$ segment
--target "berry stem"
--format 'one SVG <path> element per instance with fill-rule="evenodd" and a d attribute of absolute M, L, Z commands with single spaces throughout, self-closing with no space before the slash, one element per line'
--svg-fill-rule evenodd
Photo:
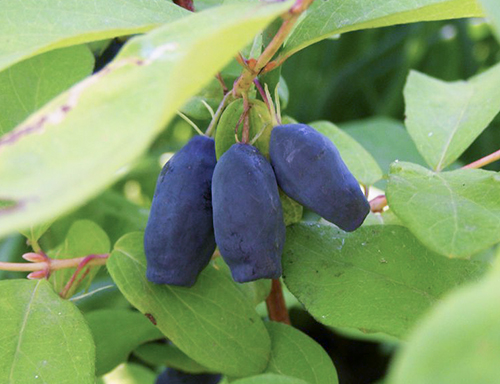
<path fill-rule="evenodd" d="M 194 12 L 194 4 L 193 0 L 173 0 L 174 3 L 183 8 L 189 11 Z"/>
<path fill-rule="evenodd" d="M 235 97 L 241 97 L 242 94 L 247 92 L 253 84 L 253 80 L 262 72 L 267 72 L 277 67 L 276 63 L 271 61 L 290 33 L 300 16 L 309 6 L 314 0 L 297 0 L 288 12 L 282 16 L 284 20 L 279 30 L 265 49 L 256 61 L 250 65 L 245 66 L 242 74 L 235 83 L 233 90 Z"/>
<path fill-rule="evenodd" d="M 290 319 L 286 305 L 280 280 L 278 279 L 273 279 L 272 282 L 271 292 L 266 300 L 266 304 L 269 317 L 271 321 L 279 322 L 291 325 Z"/>
<path fill-rule="evenodd" d="M 225 95 L 220 104 L 205 133 L 205 135 L 209 137 L 216 133 L 214 128 L 215 128 L 220 118 L 220 117 L 229 103 L 233 100 L 233 96 L 231 92 L 230 92 L 226 94 Z"/>
<path fill-rule="evenodd" d="M 67 298 L 68 295 L 71 289 L 75 284 L 76 279 L 78 275 L 85 267 L 89 265 L 92 260 L 98 259 L 102 259 L 106 260 L 108 257 L 108 255 L 91 255 L 84 257 L 82 261 L 78 264 L 76 270 L 59 295 L 63 298 Z M 85 276 L 89 273 L 90 266 L 83 275 L 78 281 L 77 286 L 82 281 Z"/>
<path fill-rule="evenodd" d="M 376 197 L 369 202 L 370 206 L 372 212 L 377 213 L 383 212 L 384 207 L 386 207 L 388 203 L 385 195 L 381 195 Z"/>
<path fill-rule="evenodd" d="M 89 256 L 83 257 L 68 259 L 52 259 L 47 257 L 46 261 L 30 263 L 22 263 L 0 262 L 0 270 L 12 271 L 27 272 L 42 271 L 47 270 L 52 271 L 69 268 L 74 268 L 76 267 Z M 87 265 L 92 266 L 101 265 L 105 265 L 106 261 L 110 254 L 103 254 L 101 255 L 91 255 L 96 257 L 88 262 Z"/>

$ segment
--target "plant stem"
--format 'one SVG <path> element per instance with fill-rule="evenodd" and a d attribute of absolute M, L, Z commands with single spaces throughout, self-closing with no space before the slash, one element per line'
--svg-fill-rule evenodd
<path fill-rule="evenodd" d="M 273 57 L 284 42 L 289 34 L 292 30 L 300 15 L 314 0 L 297 0 L 290 10 L 283 16 L 285 20 L 283 22 L 279 30 L 257 60 L 250 66 L 246 66 L 243 72 L 234 85 L 233 92 L 236 97 L 240 97 L 244 93 L 248 91 L 253 83 L 253 80 L 263 71 L 267 72 L 277 67 L 276 62 L 270 62 Z"/>
<path fill-rule="evenodd" d="M 279 322 L 291 325 L 290 319 L 283 294 L 281 283 L 279 279 L 273 279 L 272 282 L 271 292 L 266 300 L 266 304 L 270 320 L 272 321 Z"/>
<path fill-rule="evenodd" d="M 492 163 L 498 160 L 500 160 L 500 150 L 497 151 L 478 160 L 462 167 L 462 169 L 477 169 Z"/>
<path fill-rule="evenodd" d="M 192 12 L 194 12 L 194 7 L 193 0 L 173 0 L 174 3 L 183 8 Z"/>
<path fill-rule="evenodd" d="M 48 269 L 52 271 L 69 268 L 75 268 L 89 256 L 77 258 L 67 259 L 48 259 L 48 261 L 32 263 L 20 263 L 0 262 L 0 270 L 25 272 L 40 271 Z M 99 256 L 87 263 L 87 265 L 92 266 L 101 265 L 105 265 L 106 261 L 109 256 L 107 253 L 102 255 L 92 255 L 95 256 Z"/>
<path fill-rule="evenodd" d="M 229 102 L 233 100 L 233 96 L 231 92 L 230 92 L 225 95 L 220 104 L 205 133 L 205 135 L 209 137 L 213 135 L 215 126 L 216 126 L 224 110 L 229 103 Z"/>
<path fill-rule="evenodd" d="M 378 196 L 370 201 L 370 205 L 371 211 L 375 213 L 378 212 L 382 212 L 384 208 L 388 205 L 387 199 L 385 195 L 380 195 L 382 196 Z"/>

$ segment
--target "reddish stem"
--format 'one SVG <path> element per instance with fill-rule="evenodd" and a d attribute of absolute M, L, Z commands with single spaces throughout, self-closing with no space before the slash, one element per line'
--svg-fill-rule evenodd
<path fill-rule="evenodd" d="M 463 169 L 477 169 L 499 160 L 500 160 L 500 150 L 497 151 L 478 160 L 474 162 L 464 166 Z"/>
<path fill-rule="evenodd" d="M 279 322 L 291 325 L 290 319 L 283 294 L 281 283 L 279 279 L 272 279 L 272 285 L 271 292 L 266 300 L 266 304 L 270 320 L 272 321 Z"/>
<path fill-rule="evenodd" d="M 386 207 L 388 203 L 385 195 L 380 195 L 382 196 L 378 196 L 369 202 L 370 203 L 371 211 L 375 213 L 379 212 L 377 213 L 383 212 L 384 207 Z"/>
<path fill-rule="evenodd" d="M 174 3 L 183 8 L 189 11 L 193 12 L 195 11 L 194 7 L 194 3 L 193 0 L 174 0 Z"/>
<path fill-rule="evenodd" d="M 77 267 L 75 272 L 74 273 L 61 292 L 60 295 L 62 298 L 66 298 L 77 277 L 81 270 L 85 268 L 85 266 L 95 259 L 107 259 L 109 255 L 105 254 L 107 255 L 90 255 L 86 257 L 81 261 Z M 83 276 L 84 278 L 88 272 L 88 271 Z M 79 280 L 80 283 L 83 278 Z"/>

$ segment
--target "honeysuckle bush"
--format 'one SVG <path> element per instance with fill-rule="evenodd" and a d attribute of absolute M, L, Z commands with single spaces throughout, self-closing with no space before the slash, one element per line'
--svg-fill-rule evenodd
<path fill-rule="evenodd" d="M 344 376 L 330 353 L 302 331 L 286 323 L 288 314 L 275 305 L 280 298 L 279 280 L 235 284 L 217 251 L 192 288 L 155 285 L 146 280 L 143 235 L 160 166 L 197 132 L 190 125 L 215 135 L 218 152 L 236 140 L 231 130 L 217 131 L 218 118 L 228 107 L 224 125 L 237 124 L 247 100 L 260 107 L 249 111 L 250 132 L 265 149 L 273 123 L 259 130 L 262 120 L 307 123 L 334 141 L 350 170 L 370 197 L 372 212 L 358 230 L 347 234 L 282 195 L 287 231 L 282 260 L 286 307 L 306 312 L 327 329 L 358 339 L 375 340 L 395 350 L 383 384 L 497 383 L 500 375 L 500 267 L 496 250 L 500 239 L 500 176 L 490 164 L 500 158 L 497 115 L 500 110 L 500 65 L 496 37 L 500 39 L 500 6 L 496 0 L 350 0 L 282 1 L 194 0 L 194 14 L 187 9 L 190 1 L 146 0 L 55 1 L 0 0 L 0 383 L 151 383 L 166 366 L 190 373 L 221 373 L 225 382 L 335 384 Z M 433 40 L 437 33 L 448 41 L 446 49 Z"/>

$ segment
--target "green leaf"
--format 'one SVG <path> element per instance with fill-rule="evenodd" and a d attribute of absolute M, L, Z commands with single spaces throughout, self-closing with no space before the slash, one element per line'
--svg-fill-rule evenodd
<path fill-rule="evenodd" d="M 291 6 L 289 1 L 271 4 L 245 5 L 217 7 L 188 16 L 153 31 L 146 35 L 133 38 L 122 49 L 118 57 L 104 69 L 62 94 L 29 118 L 15 130 L 0 138 L 0 199 L 14 201 L 16 205 L 0 210 L 0 236 L 47 220 L 84 202 L 120 177 L 127 166 L 147 149 L 151 142 L 189 97 L 195 94 L 209 82 L 216 71 L 230 61 L 235 53 L 253 38 L 254 34 Z"/>
<path fill-rule="evenodd" d="M 239 99 L 234 101 L 227 107 L 222 115 L 218 125 L 215 139 L 216 143 L 216 149 L 217 159 L 219 159 L 232 145 L 236 143 L 235 132 L 236 126 L 240 123 L 238 127 L 238 137 L 240 141 L 242 138 L 243 123 L 241 117 L 243 110 L 243 100 Z M 256 137 L 258 137 L 254 144 L 264 156 L 269 157 L 269 145 L 270 137 L 273 126 L 271 116 L 267 107 L 263 102 L 252 98 L 249 102 L 250 106 L 249 119 L 250 126 L 249 135 L 250 142 Z"/>
<path fill-rule="evenodd" d="M 0 117 L 0 136 L 8 132 L 30 115 L 54 97 L 67 89 L 74 84 L 92 73 L 94 65 L 94 58 L 86 44 L 72 47 L 60 49 L 37 56 L 19 63 L 0 73 L 0 109 L 2 113 Z"/>
<path fill-rule="evenodd" d="M 330 326 L 356 328 L 366 333 L 381 332 L 403 339 L 419 317 L 440 299 L 443 294 L 458 285 L 478 277 L 484 269 L 484 264 L 470 261 L 446 259 L 422 246 L 418 240 L 404 227 L 390 225 L 362 227 L 350 234 L 337 230 L 333 226 L 303 223 L 289 227 L 283 257 L 284 277 L 287 287 L 319 322 Z"/>
<path fill-rule="evenodd" d="M 406 126 L 418 149 L 429 165 L 434 169 L 440 171 L 455 161 L 470 145 L 491 122 L 500 110 L 500 64 L 485 72 L 466 81 L 448 83 L 425 75 L 415 71 L 410 72 L 404 92 L 406 107 Z"/>
<path fill-rule="evenodd" d="M 95 379 L 94 371 L 95 349 L 91 333 L 78 309 L 71 303 L 60 298 L 46 280 L 0 280 L 0 322 L 2 326 L 0 356 L 0 382 L 12 384 L 43 383 L 74 384 L 93 384 Z"/>
<path fill-rule="evenodd" d="M 325 1 L 315 1 L 300 24 L 296 27 L 286 43 L 282 56 L 288 56 L 314 43 L 334 35 L 357 30 L 423 21 L 427 21 L 469 17 L 480 17 L 484 14 L 475 0 L 398 0 L 389 2 L 385 0 L 353 0 L 346 2 L 339 2 L 335 0 L 327 0 Z"/>
<path fill-rule="evenodd" d="M 240 379 L 232 382 L 232 384 L 309 384 L 304 380 L 288 376 L 284 376 L 276 374 L 268 373 L 256 376 Z"/>
<path fill-rule="evenodd" d="M 286 226 L 296 223 L 301 221 L 303 216 L 303 206 L 288 196 L 280 188 L 278 189 L 279 193 L 280 199 L 282 205 L 284 221 Z"/>
<path fill-rule="evenodd" d="M 479 1 L 484 9 L 495 34 L 500 42 L 500 3 L 496 0 L 479 0 Z"/>
<path fill-rule="evenodd" d="M 396 163 L 392 166 L 387 191 L 387 199 L 392 210 L 420 241 L 432 250 L 449 257 L 467 257 L 500 242 L 500 176 L 495 172 L 480 170 L 466 169 L 437 173 L 417 165 L 409 163 Z"/>
<path fill-rule="evenodd" d="M 270 339 L 262 321 L 245 295 L 226 274 L 210 265 L 201 273 L 194 287 L 187 288 L 164 285 L 158 285 L 148 282 L 145 276 L 146 264 L 143 247 L 143 233 L 133 233 L 123 237 L 118 241 L 107 265 L 109 272 L 120 289 L 129 301 L 143 313 L 151 317 L 165 336 L 190 357 L 206 367 L 231 376 L 246 376 L 262 372 L 265 368 L 270 351 Z"/>
<path fill-rule="evenodd" d="M 125 35 L 130 35 L 144 32 L 187 15 L 189 12 L 167 1 L 115 0 L 101 0 L 97 2 L 77 1 L 65 1 L 63 6 L 59 0 L 47 0 L 40 2 L 29 0 L 2 0 L 0 18 L 0 71 L 5 68 L 22 60 L 41 53 L 58 48 Z"/>
<path fill-rule="evenodd" d="M 500 281 L 498 275 L 492 275 L 478 283 L 462 288 L 446 298 L 444 302 L 429 313 L 412 334 L 407 344 L 400 352 L 393 363 L 388 384 L 420 384 L 497 383 L 500 375 L 500 325 Z"/>
<path fill-rule="evenodd" d="M 369 186 L 381 179 L 383 175 L 379 166 L 373 157 L 354 139 L 345 132 L 341 130 L 333 123 L 326 121 L 319 121 L 308 124 L 326 136 L 335 144 L 348 168 L 359 182 L 364 185 Z"/>
<path fill-rule="evenodd" d="M 156 380 L 157 374 L 149 369 L 141 365 L 137 364 L 129 363 L 119 365 L 115 370 L 102 377 L 97 380 L 96 384 L 154 384 Z"/>
<path fill-rule="evenodd" d="M 105 254 L 110 252 L 110 242 L 106 233 L 96 224 L 89 220 L 80 220 L 73 223 L 70 228 L 64 242 L 59 246 L 53 250 L 49 251 L 48 254 L 51 258 L 58 259 L 66 259 L 79 257 L 83 257 L 95 254 Z M 51 275 L 50 280 L 53 284 L 56 291 L 60 292 L 71 276 L 75 272 L 76 268 L 68 268 L 56 271 Z M 70 291 L 68 297 L 72 295 L 77 288 L 76 284 Z M 94 276 L 99 267 L 92 267 L 93 273 L 90 275 Z"/>
<path fill-rule="evenodd" d="M 268 367 L 266 369 L 266 373 L 275 373 L 301 379 L 310 384 L 323 384 L 325 383 L 334 384 L 338 383 L 337 373 L 331 359 L 321 346 L 309 337 L 300 331 L 290 326 L 281 323 L 273 322 L 267 322 L 266 327 L 271 338 L 272 349 Z"/>
<path fill-rule="evenodd" d="M 141 313 L 129 310 L 121 309 L 104 309 L 87 313 L 85 317 L 93 335 L 96 346 L 96 375 L 100 376 L 109 372 L 119 365 L 127 360 L 129 354 L 136 348 L 143 343 L 157 339 L 163 338 L 163 334 Z"/>
<path fill-rule="evenodd" d="M 134 351 L 134 355 L 140 359 L 151 365 L 171 367 L 182 371 L 195 374 L 202 373 L 209 373 L 210 369 L 199 364 L 185 354 L 173 344 L 159 343 L 150 343 L 141 346 Z"/>
<path fill-rule="evenodd" d="M 398 121 L 392 119 L 381 117 L 367 119 L 349 122 L 340 125 L 341 129 L 347 133 L 360 143 L 376 160 L 381 168 L 384 174 L 388 174 L 391 162 L 397 161 L 406 161 L 424 165 L 426 164 L 424 160 L 419 153 L 403 124 Z"/>

